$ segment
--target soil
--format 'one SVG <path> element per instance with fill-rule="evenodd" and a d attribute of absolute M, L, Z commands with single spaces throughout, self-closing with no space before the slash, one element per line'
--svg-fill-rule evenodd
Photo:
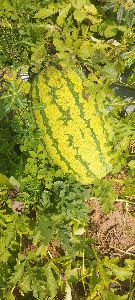
<path fill-rule="evenodd" d="M 128 256 L 135 256 L 135 220 L 134 216 L 135 210 L 135 202 L 131 203 L 127 201 L 118 200 L 114 203 L 114 207 L 109 214 L 105 214 L 102 209 L 97 199 L 91 199 L 87 202 L 89 209 L 89 213 L 90 217 L 88 229 L 88 236 L 93 237 L 96 243 L 100 256 L 103 257 L 106 255 L 110 257 L 118 256 L 124 259 Z"/>
<path fill-rule="evenodd" d="M 102 209 L 100 205 L 98 200 L 94 198 L 87 201 L 88 206 L 89 210 L 89 216 L 90 216 L 88 228 L 88 236 L 93 237 L 96 243 L 100 256 L 103 257 L 106 255 L 110 257 L 119 256 L 123 260 L 130 256 L 135 257 L 135 196 L 130 197 L 125 200 L 121 199 L 121 194 L 125 187 L 122 183 L 128 176 L 128 169 L 125 169 L 119 173 L 115 174 L 116 175 L 107 176 L 107 179 L 111 181 L 113 189 L 114 189 L 117 195 L 117 199 L 115 201 L 113 205 L 113 210 L 111 210 L 109 214 L 105 214 Z"/>

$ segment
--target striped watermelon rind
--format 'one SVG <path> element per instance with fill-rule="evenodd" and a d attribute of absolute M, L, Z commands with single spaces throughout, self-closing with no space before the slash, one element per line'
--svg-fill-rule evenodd
<path fill-rule="evenodd" d="M 112 168 L 108 153 L 111 149 L 110 145 L 110 141 L 112 137 L 112 131 L 109 122 L 107 121 L 106 114 L 103 103 L 101 100 L 102 95 L 102 91 L 93 93 L 87 102 L 83 97 L 83 83 L 81 73 L 75 70 L 69 70 L 65 71 L 59 70 L 56 67 L 50 66 L 45 70 L 43 71 L 34 79 L 32 87 L 32 95 L 33 101 L 44 105 L 44 109 L 34 111 L 36 122 L 41 131 L 46 150 L 53 163 L 61 167 L 64 173 L 72 173 L 78 181 L 84 184 L 91 184 L 95 178 L 103 178 Z"/>

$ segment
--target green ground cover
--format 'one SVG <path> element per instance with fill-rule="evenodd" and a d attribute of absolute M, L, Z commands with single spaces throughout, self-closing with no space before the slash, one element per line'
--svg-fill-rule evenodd
<path fill-rule="evenodd" d="M 93 237 L 88 235 L 89 211 L 87 199 L 97 198 L 106 214 L 114 210 L 114 201 L 117 199 L 126 203 L 126 213 L 128 213 L 127 207 L 131 202 L 134 206 L 135 194 L 134 186 L 135 164 L 135 154 L 134 111 L 125 114 L 125 107 L 135 104 L 134 97 L 122 100 L 110 86 L 121 86 L 134 91 L 135 87 L 134 63 L 135 53 L 135 44 L 134 21 L 135 6 L 132 0 L 109 0 L 105 1 L 73 0 L 46 1 L 42 0 L 35 1 L 29 0 L 0 0 L 0 143 L 0 284 L 0 300 L 7 300 L 43 300 L 47 299 L 84 300 L 134 300 L 134 271 L 135 267 L 134 258 L 135 253 L 131 251 L 125 255 L 120 257 L 101 255 L 97 248 L 97 244 Z M 102 86 L 101 99 L 104 93 L 104 107 L 112 107 L 108 114 L 114 134 L 110 156 L 113 167 L 111 174 L 113 180 L 107 177 L 88 186 L 83 186 L 70 175 L 65 175 L 58 166 L 52 165 L 42 144 L 41 133 L 35 123 L 33 112 L 38 107 L 33 107 L 31 96 L 31 83 L 35 75 L 50 64 L 65 69 L 74 67 L 80 69 L 85 73 L 84 90 L 85 97 L 90 94 L 98 87 Z M 28 81 L 24 81 L 20 75 L 27 73 L 29 77 Z M 117 175 L 124 171 L 126 171 L 126 176 L 120 179 Z M 114 187 L 114 183 L 121 186 L 120 193 Z M 127 74 L 125 79 L 121 81 L 122 74 Z"/>

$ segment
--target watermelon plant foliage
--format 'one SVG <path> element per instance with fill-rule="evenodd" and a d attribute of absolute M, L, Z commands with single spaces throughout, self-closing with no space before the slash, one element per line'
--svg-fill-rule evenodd
<path fill-rule="evenodd" d="M 112 165 L 111 176 L 126 168 L 129 177 L 122 179 L 123 190 L 121 194 L 123 200 L 133 198 L 134 192 L 134 176 L 135 172 L 134 159 L 134 112 L 123 115 L 123 109 L 128 106 L 129 100 L 123 100 L 110 88 L 111 84 L 135 89 L 134 72 L 134 18 L 135 6 L 132 0 L 113 1 L 65 0 L 54 1 L 50 0 L 43 1 L 21 0 L 0 0 L 0 140 L 0 287 L 0 300 L 58 299 L 107 300 L 134 299 L 134 260 L 130 257 L 124 259 L 121 265 L 118 257 L 101 257 L 97 250 L 95 241 L 87 236 L 87 232 L 89 216 L 86 201 L 89 197 L 97 197 L 106 213 L 113 207 L 113 201 L 118 196 L 107 177 L 103 178 L 108 172 Z M 86 124 L 82 125 L 76 110 L 77 100 L 80 111 L 84 109 L 86 115 L 89 108 L 88 120 L 91 120 L 90 129 L 94 136 L 90 162 L 94 159 L 97 164 L 95 173 L 99 174 L 99 178 L 89 181 L 84 174 L 80 181 L 77 168 L 77 176 L 67 168 L 67 163 L 62 169 L 63 159 L 59 158 L 55 151 L 57 147 L 50 146 L 50 135 L 47 131 L 48 122 L 42 123 L 45 113 L 49 115 L 50 124 L 56 131 L 57 137 L 64 141 L 66 135 L 62 136 L 63 122 L 54 117 L 60 113 L 63 117 L 65 111 L 71 114 L 74 121 L 68 129 L 72 130 L 76 118 L 75 132 L 79 135 L 79 125 L 88 132 Z M 104 171 L 100 169 L 99 159 L 100 152 L 104 154 L 100 159 L 107 161 L 110 168 Z M 81 137 L 79 146 L 71 135 L 70 144 L 81 148 L 81 157 L 83 154 L 83 143 L 85 139 Z M 68 111 L 69 103 L 65 105 L 65 93 L 71 96 L 73 109 Z M 30 80 L 24 81 L 20 75 L 28 72 Z M 100 121 L 97 129 L 92 112 L 98 113 L 96 121 Z M 62 97 L 55 97 L 60 91 L 60 81 L 64 81 L 61 87 Z M 53 111 L 49 112 L 48 101 L 52 101 Z M 66 120 L 62 119 L 65 123 L 64 129 L 66 133 L 69 114 Z M 127 74 L 125 81 L 121 80 L 122 74 Z M 128 289 L 122 290 L 123 284 L 128 284 Z M 103 112 L 111 106 L 108 115 Z M 107 142 L 108 146 L 103 143 L 99 135 Z M 98 152 L 100 142 L 103 150 Z M 96 137 L 99 144 L 95 146 Z M 134 105 L 133 98 L 129 103 Z M 75 98 L 75 90 L 79 96 Z M 72 84 L 70 89 L 67 82 Z M 111 133 L 107 136 L 106 130 Z M 75 82 L 73 87 L 73 76 Z M 71 164 L 74 168 L 75 162 Z M 101 118 L 106 122 L 101 122 Z"/>

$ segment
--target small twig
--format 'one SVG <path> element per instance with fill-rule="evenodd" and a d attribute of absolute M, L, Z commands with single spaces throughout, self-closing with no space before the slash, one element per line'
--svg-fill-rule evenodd
<path fill-rule="evenodd" d="M 124 251 L 118 248 L 112 246 L 111 248 L 120 252 L 124 254 L 121 256 L 125 256 L 126 254 L 130 255 L 135 256 L 135 254 L 133 252 L 129 252 L 130 250 L 135 249 L 135 245 L 134 245 L 130 247 L 125 251 Z"/>
<path fill-rule="evenodd" d="M 131 251 L 131 254 L 129 251 L 133 249 L 135 249 L 135 245 L 134 245 L 130 247 L 126 250 L 125 254 L 129 254 L 129 252 L 132 256 L 133 254 L 135 257 L 135 253 L 134 255 Z"/>
<path fill-rule="evenodd" d="M 85 263 L 84 254 L 84 250 L 83 253 L 83 277 L 85 273 Z"/>
<path fill-rule="evenodd" d="M 47 252 L 49 255 L 52 260 L 53 258 L 53 257 L 49 250 L 47 250 Z"/>

